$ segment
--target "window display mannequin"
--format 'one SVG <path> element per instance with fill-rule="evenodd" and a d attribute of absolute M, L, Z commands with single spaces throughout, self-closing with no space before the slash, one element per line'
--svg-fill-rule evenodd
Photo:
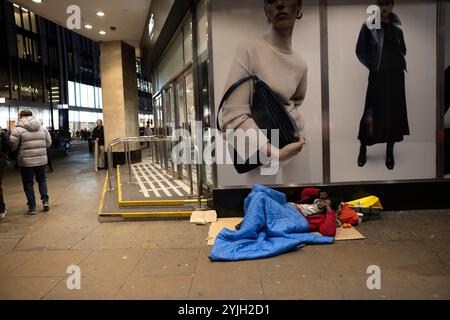
<path fill-rule="evenodd" d="M 357 56 L 361 63 L 367 67 L 370 71 L 364 111 L 360 124 L 358 138 L 361 144 L 358 159 L 358 166 L 363 167 L 367 160 L 367 146 L 386 142 L 386 166 L 389 170 L 393 170 L 395 165 L 394 154 L 394 144 L 403 141 L 405 135 L 409 135 L 409 128 L 405 93 L 406 49 L 403 33 L 399 26 L 401 23 L 399 17 L 393 13 L 394 5 L 394 0 L 378 0 L 377 4 L 381 11 L 381 29 L 370 30 L 365 23 L 360 32 L 356 49 Z"/>
<path fill-rule="evenodd" d="M 236 51 L 226 82 L 226 89 L 237 81 L 250 75 L 255 75 L 268 84 L 274 92 L 278 94 L 300 130 L 304 128 L 304 122 L 298 110 L 305 98 L 307 86 L 307 66 L 305 60 L 292 50 L 292 36 L 296 20 L 302 18 L 302 0 L 264 0 L 264 8 L 268 21 L 271 25 L 271 29 L 268 33 L 240 43 Z M 260 130 L 251 117 L 250 107 L 253 91 L 251 82 L 247 82 L 236 89 L 226 102 L 223 109 L 222 124 L 222 129 L 240 129 L 247 130 L 251 129 Z M 288 160 L 292 159 L 301 151 L 305 142 L 302 136 L 299 142 L 288 145 L 280 150 L 268 144 L 261 150 L 269 156 L 278 158 L 280 162 L 280 168 L 287 164 Z M 263 182 L 258 169 L 248 173 L 260 183 L 268 184 L 277 183 L 282 183 L 283 177 L 270 176 Z M 276 176 L 282 176 L 282 168 Z M 247 181 L 252 184 L 257 181 Z"/>

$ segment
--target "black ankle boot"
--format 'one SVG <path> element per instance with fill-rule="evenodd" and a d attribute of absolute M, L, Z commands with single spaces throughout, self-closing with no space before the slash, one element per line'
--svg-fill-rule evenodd
<path fill-rule="evenodd" d="M 393 151 L 393 144 L 391 145 L 388 144 L 387 150 L 386 153 L 386 163 L 385 163 L 388 170 L 393 170 L 395 165 L 395 161 Z"/>
<path fill-rule="evenodd" d="M 358 158 L 358 165 L 359 167 L 363 167 L 366 163 L 367 159 L 367 147 L 365 146 L 361 146 Z"/>
<path fill-rule="evenodd" d="M 395 165 L 395 163 L 394 156 L 392 155 L 387 155 L 386 160 L 386 166 L 388 170 L 393 170 Z"/>

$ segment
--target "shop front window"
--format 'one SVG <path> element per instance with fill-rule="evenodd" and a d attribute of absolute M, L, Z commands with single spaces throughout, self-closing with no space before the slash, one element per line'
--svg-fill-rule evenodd
<path fill-rule="evenodd" d="M 19 5 L 14 4 L 14 14 L 16 26 L 21 27 L 22 27 L 21 13 L 21 9 Z"/>
<path fill-rule="evenodd" d="M 74 106 L 88 108 L 93 108 L 102 109 L 102 95 L 101 88 L 76 82 L 68 81 L 68 101 L 70 106 Z"/>
<path fill-rule="evenodd" d="M 23 36 L 19 34 L 17 34 L 17 44 L 18 54 L 19 58 L 24 59 L 25 59 L 26 55 L 25 56 L 24 41 Z"/>
<path fill-rule="evenodd" d="M 9 107 L 7 106 L 0 106 L 0 130 L 3 129 L 7 129 L 9 124 Z"/>
<path fill-rule="evenodd" d="M 95 112 L 75 111 L 69 110 L 69 130 L 74 137 L 77 131 L 84 130 L 82 129 L 87 129 L 92 131 L 95 128 L 97 119 L 103 120 L 103 114 Z"/>
<path fill-rule="evenodd" d="M 186 65 L 192 62 L 192 53 L 193 47 L 192 43 L 193 39 L 192 32 L 192 21 L 190 18 L 189 20 L 185 25 L 183 29 L 184 47 L 184 61 L 185 65 Z"/>

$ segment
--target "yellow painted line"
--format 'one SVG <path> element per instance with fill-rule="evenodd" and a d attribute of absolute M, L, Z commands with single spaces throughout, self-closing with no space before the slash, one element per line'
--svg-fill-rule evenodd
<path fill-rule="evenodd" d="M 126 213 L 102 213 L 101 216 L 105 217 L 112 216 L 126 218 L 181 218 L 190 218 L 193 212 L 189 211 L 181 211 L 179 212 L 148 212 Z"/>
<path fill-rule="evenodd" d="M 120 165 L 117 165 L 117 182 L 118 194 L 118 198 L 119 206 L 123 199 L 122 196 L 121 180 L 120 169 Z"/>
<path fill-rule="evenodd" d="M 182 199 L 178 200 L 147 200 L 127 201 L 129 200 L 123 201 L 119 201 L 119 206 L 124 207 L 129 207 L 150 206 L 182 206 L 186 204 L 193 204 L 198 202 L 198 200 L 189 200 Z M 209 201 L 206 199 L 202 199 L 201 202 L 205 203 Z"/>
<path fill-rule="evenodd" d="M 102 215 L 103 208 L 104 206 L 104 201 L 106 193 L 107 184 L 108 176 L 108 172 L 106 172 L 105 180 L 103 188 L 102 193 L 100 204 L 98 210 L 98 215 Z"/>
<path fill-rule="evenodd" d="M 184 212 L 163 212 L 143 213 L 128 213 L 122 214 L 122 217 L 126 219 L 139 218 L 190 218 L 192 214 L 192 212 L 188 211 Z"/>

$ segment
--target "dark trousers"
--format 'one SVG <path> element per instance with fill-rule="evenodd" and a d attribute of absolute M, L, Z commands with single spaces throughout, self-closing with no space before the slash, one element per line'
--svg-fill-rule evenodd
<path fill-rule="evenodd" d="M 3 195 L 2 182 L 5 170 L 4 168 L 0 168 L 0 213 L 3 213 L 5 210 L 5 205 Z"/>
<path fill-rule="evenodd" d="M 34 189 L 34 179 L 35 177 L 38 184 L 42 202 L 48 202 L 49 198 L 47 189 L 46 174 L 46 166 L 45 166 L 33 167 L 21 167 L 22 180 L 24 189 L 28 202 L 28 207 L 31 209 L 35 209 L 36 205 Z"/>

